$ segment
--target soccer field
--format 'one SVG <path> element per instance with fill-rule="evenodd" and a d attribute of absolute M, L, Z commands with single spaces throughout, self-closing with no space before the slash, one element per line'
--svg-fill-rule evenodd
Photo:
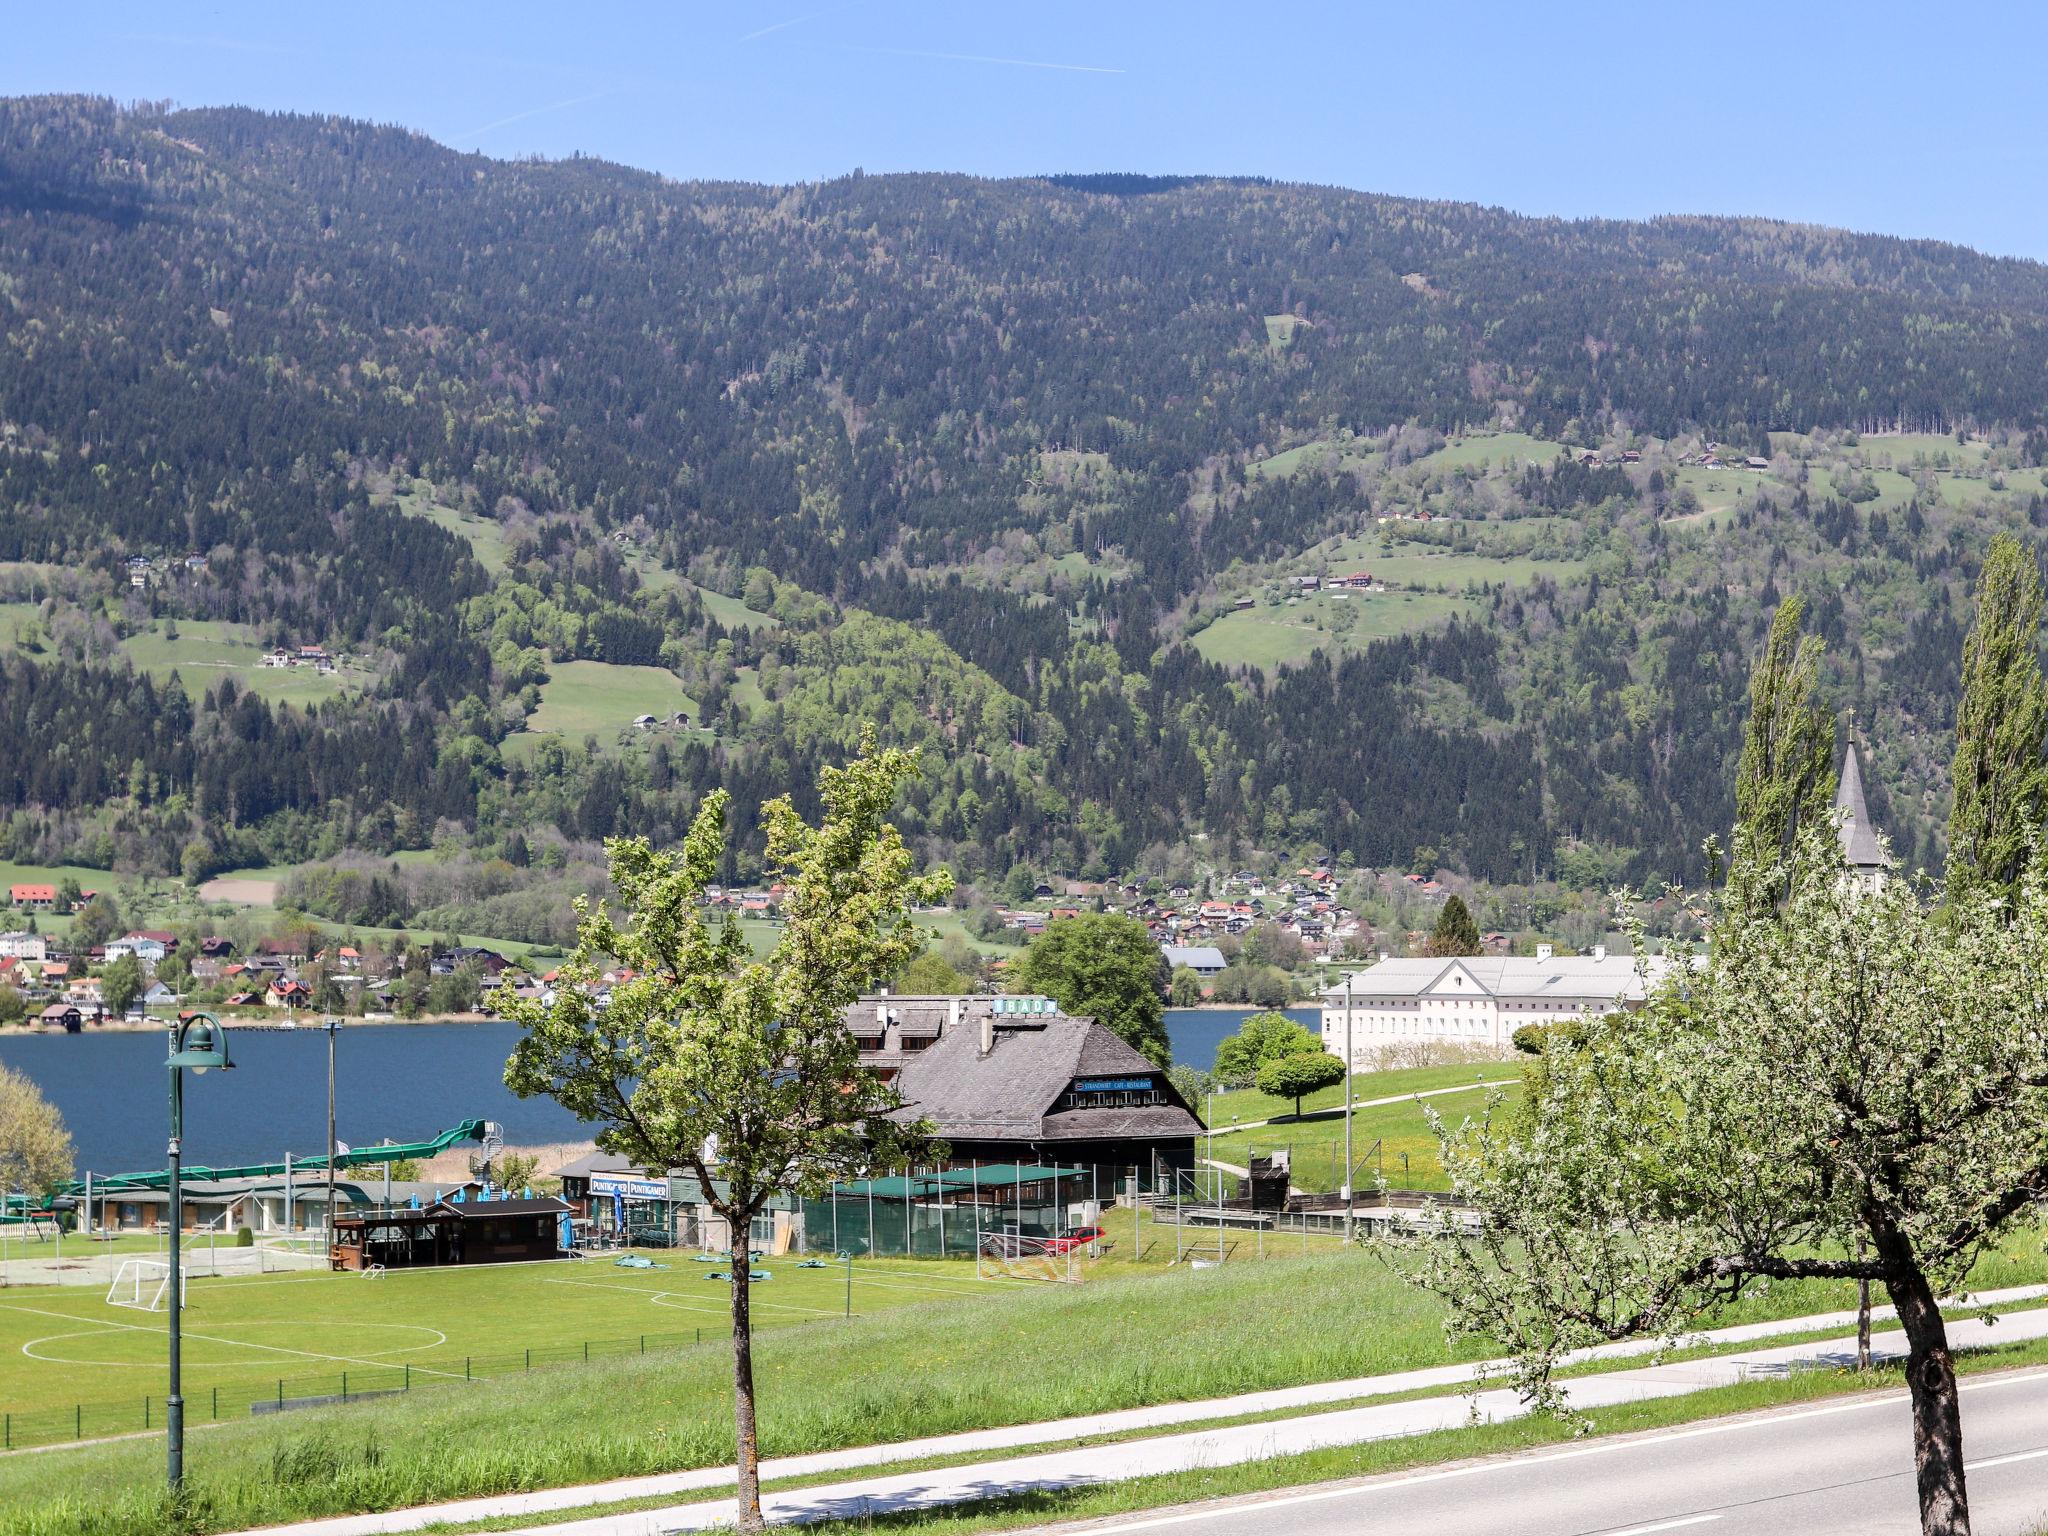
<path fill-rule="evenodd" d="M 610 1259 L 389 1272 L 372 1278 L 324 1273 L 194 1279 L 188 1286 L 183 1326 L 184 1386 L 191 1421 L 247 1416 L 252 1403 L 403 1390 L 575 1365 L 584 1360 L 697 1346 L 724 1348 L 730 1319 L 722 1266 L 671 1250 L 645 1255 L 663 1269 L 623 1269 Z M 102 1291 L 73 1286 L 0 1290 L 0 1442 L 15 1446 L 156 1427 L 162 1424 L 167 1322 L 165 1314 L 109 1304 Z M 804 1269 L 792 1255 L 756 1262 L 770 1277 L 752 1291 L 755 1327 L 825 1326 L 846 1316 L 983 1295 L 1032 1283 L 977 1276 L 973 1261 L 865 1260 Z"/>

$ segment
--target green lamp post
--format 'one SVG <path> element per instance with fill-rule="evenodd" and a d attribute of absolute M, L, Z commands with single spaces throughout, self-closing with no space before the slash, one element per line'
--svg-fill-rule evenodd
<path fill-rule="evenodd" d="M 174 1491 L 183 1484 L 183 1408 L 181 1381 L 181 1331 L 182 1285 L 180 1262 L 182 1203 L 180 1169 L 183 1116 L 183 1073 L 231 1068 L 225 1027 L 214 1017 L 202 1012 L 176 1019 L 170 1028 L 169 1081 L 170 1138 L 168 1143 L 169 1261 L 168 1287 L 169 1391 L 166 1404 L 168 1440 L 168 1483 Z"/>

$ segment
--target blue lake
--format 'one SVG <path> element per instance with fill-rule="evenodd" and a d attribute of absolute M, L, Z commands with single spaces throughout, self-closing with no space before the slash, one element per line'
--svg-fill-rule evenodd
<path fill-rule="evenodd" d="M 471 1117 L 500 1121 L 511 1145 L 588 1139 L 591 1131 L 550 1099 L 519 1100 L 502 1085 L 503 1066 L 519 1032 L 511 1023 L 350 1026 L 338 1032 L 336 1055 L 337 1138 L 350 1145 L 427 1139 Z M 163 1167 L 168 1129 L 166 1042 L 161 1033 L 0 1037 L 0 1063 L 25 1073 L 61 1111 L 76 1143 L 79 1172 L 110 1173 Z M 188 1162 L 222 1165 L 321 1154 L 326 1136 L 326 1037 L 322 1030 L 230 1032 L 234 1070 L 187 1079 L 185 1156 Z"/>
<path fill-rule="evenodd" d="M 499 1121 L 512 1146 L 588 1139 L 591 1130 L 549 1099 L 519 1100 L 504 1087 L 501 1073 L 518 1031 L 506 1022 L 345 1027 L 336 1040 L 337 1137 L 348 1145 L 425 1140 L 470 1117 Z M 162 1167 L 167 1129 L 165 1039 L 155 1032 L 0 1036 L 0 1063 L 25 1073 L 60 1110 L 76 1144 L 79 1170 L 102 1174 Z M 284 1153 L 317 1157 L 325 1142 L 326 1060 L 324 1031 L 309 1029 L 292 1032 L 233 1031 L 231 1041 L 235 1070 L 187 1080 L 187 1161 L 218 1165 L 279 1160 Z M 1217 1045 L 1257 1009 L 1168 1009 L 1166 1020 L 1175 1060 L 1206 1070 L 1213 1065 Z M 1313 1030 L 1319 1026 L 1319 1010 L 1299 1007 L 1287 1013 Z"/>
<path fill-rule="evenodd" d="M 1166 1024 L 1175 1064 L 1190 1065 L 1201 1071 L 1212 1070 L 1217 1048 L 1223 1040 L 1236 1033 L 1245 1019 L 1266 1010 L 1254 1008 L 1212 1008 L 1208 1009 L 1169 1009 L 1166 1013 Z M 1283 1010 L 1287 1016 L 1315 1033 L 1321 1029 L 1321 1009 L 1316 1007 L 1296 1007 Z"/>

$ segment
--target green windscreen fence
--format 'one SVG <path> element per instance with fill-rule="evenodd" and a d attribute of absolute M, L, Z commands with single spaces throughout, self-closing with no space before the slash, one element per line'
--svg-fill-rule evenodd
<path fill-rule="evenodd" d="M 1052 1166 L 1011 1164 L 874 1178 L 837 1185 L 824 1197 L 805 1201 L 804 1246 L 809 1252 L 891 1256 L 972 1257 L 984 1232 L 1012 1232 L 1035 1237 L 1053 1237 L 1069 1230 L 1071 1206 L 1090 1197 L 1086 1171 Z"/>

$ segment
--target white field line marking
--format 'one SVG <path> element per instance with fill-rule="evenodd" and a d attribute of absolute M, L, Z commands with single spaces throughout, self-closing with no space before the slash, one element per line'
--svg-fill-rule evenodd
<path fill-rule="evenodd" d="M 1090 1536 L 1114 1536 L 1240 1515 L 1250 1507 L 1267 1510 L 1371 1496 L 1382 1491 L 1446 1481 L 1533 1465 L 1617 1453 L 1640 1447 L 1891 1406 L 1907 1400 L 1902 1389 L 1854 1401 L 1757 1418 L 1717 1421 L 1662 1433 L 1619 1439 L 1536 1456 L 1490 1459 L 1441 1470 L 1275 1498 L 1254 1499 L 1094 1528 Z M 2007 1385 L 2048 1381 L 2048 1371 L 2037 1370 L 1993 1379 L 1959 1383 L 1960 1391 L 1988 1390 Z"/>
<path fill-rule="evenodd" d="M 301 1358 L 387 1369 L 393 1368 L 393 1361 L 345 1356 L 226 1338 L 184 1330 L 183 1337 Z M 5 1309 L 70 1321 L 84 1321 L 78 1317 L 10 1303 L 0 1303 Z M 107 1327 L 161 1335 L 167 1333 L 168 1329 L 108 1321 Z M 441 1371 L 421 1365 L 410 1367 L 424 1374 L 460 1380 L 466 1379 L 456 1373 Z"/>
<path fill-rule="evenodd" d="M 652 1299 L 664 1296 L 682 1297 L 688 1295 L 701 1298 L 707 1309 L 716 1309 L 721 1316 L 728 1310 L 719 1306 L 705 1293 L 685 1293 L 662 1287 L 650 1287 L 627 1283 L 594 1282 L 551 1277 L 545 1283 L 583 1287 L 608 1291 L 639 1294 Z M 750 1305 L 756 1309 L 773 1309 L 811 1313 L 820 1316 L 834 1316 L 838 1313 L 792 1303 L 768 1301 L 756 1293 Z"/>
<path fill-rule="evenodd" d="M 1719 1520 L 1721 1515 L 1713 1513 L 1699 1515 L 1634 1526 L 1607 1534 L 1607 1536 L 1650 1536 L 1654 1533 L 1669 1531 L 1695 1526 Z"/>
<path fill-rule="evenodd" d="M 2048 1455 L 2048 1447 L 2044 1447 L 1966 1463 L 1965 1468 L 1966 1472 L 1973 1472 L 2041 1458 Z"/>
<path fill-rule="evenodd" d="M 53 1356 L 37 1352 L 39 1347 L 74 1339 L 104 1336 L 121 1331 L 121 1325 L 98 1324 L 91 1331 L 81 1330 L 39 1337 L 21 1345 L 21 1354 L 38 1361 L 77 1367 L 162 1369 L 161 1361 L 98 1360 Z M 445 1333 L 425 1325 L 357 1322 L 316 1325 L 357 1328 L 414 1331 L 435 1335 L 432 1342 L 400 1345 L 384 1350 L 365 1352 L 371 1359 L 438 1347 L 448 1342 Z M 257 1326 L 306 1327 L 305 1320 L 257 1320 L 215 1326 L 242 1327 Z M 247 1361 L 195 1361 L 189 1362 L 196 1370 L 210 1367 L 231 1368 L 252 1363 Z M 247 1341 L 229 1339 L 222 1341 L 232 1348 L 248 1347 Z M 398 1361 L 393 1363 L 403 1365 L 410 1362 Z"/>

